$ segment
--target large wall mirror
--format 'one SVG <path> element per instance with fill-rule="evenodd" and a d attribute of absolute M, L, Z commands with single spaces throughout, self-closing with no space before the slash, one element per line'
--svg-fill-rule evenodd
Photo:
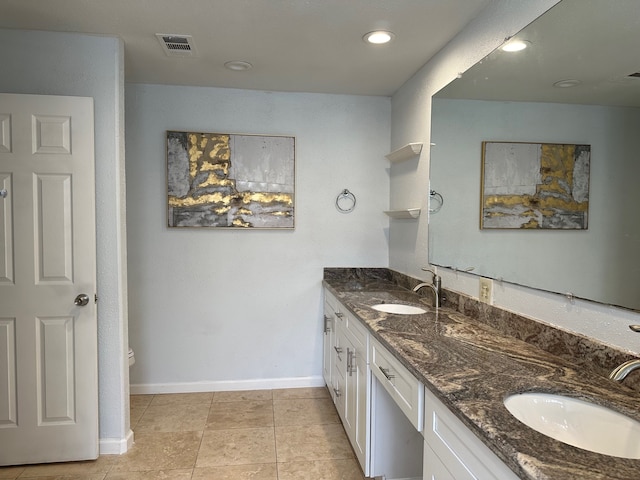
<path fill-rule="evenodd" d="M 640 0 L 563 0 L 513 38 L 526 41 L 528 49 L 513 53 L 496 50 L 435 95 L 432 106 L 432 118 L 430 187 L 444 197 L 444 207 L 429 216 L 429 262 L 508 282 L 640 311 Z M 485 230 L 479 228 L 482 145 L 483 141 L 591 145 L 589 191 L 588 228 L 584 230 L 507 229 Z"/>

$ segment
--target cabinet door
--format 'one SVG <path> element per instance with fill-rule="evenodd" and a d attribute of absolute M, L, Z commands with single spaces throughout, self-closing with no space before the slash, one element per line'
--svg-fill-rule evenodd
<path fill-rule="evenodd" d="M 352 442 L 354 450 L 362 468 L 366 475 L 369 475 L 370 435 L 369 422 L 370 417 L 369 404 L 367 400 L 370 396 L 370 385 L 369 372 L 366 361 L 366 351 L 356 349 L 352 358 L 353 368 L 352 368 L 354 380 L 352 383 L 354 388 L 354 393 L 353 397 L 355 423 Z"/>
<path fill-rule="evenodd" d="M 357 380 L 358 374 L 354 359 L 355 357 L 355 349 L 350 338 L 345 333 L 343 340 L 345 359 L 345 416 L 343 420 L 344 427 L 350 439 L 352 444 L 354 443 L 357 420 Z"/>
<path fill-rule="evenodd" d="M 337 317 L 335 324 L 334 337 L 332 352 L 332 377 L 334 401 L 343 424 L 345 424 L 345 429 L 347 429 L 347 421 L 349 413 L 347 403 L 349 396 L 347 381 L 347 348 L 349 345 L 342 324 Z"/>
<path fill-rule="evenodd" d="M 446 467 L 456 480 L 518 480 L 518 476 L 497 457 L 492 451 L 427 389 L 425 389 L 425 420 L 424 439 L 432 451 Z M 424 477 L 430 480 L 432 477 Z"/>
<path fill-rule="evenodd" d="M 345 381 L 343 376 L 341 372 L 334 369 L 332 377 L 332 394 L 334 398 L 334 402 L 338 413 L 340 417 L 344 423 L 345 411 Z"/>
<path fill-rule="evenodd" d="M 345 408 L 343 422 L 345 430 L 359 462 L 365 474 L 369 473 L 369 421 L 368 400 L 370 381 L 368 377 L 369 372 L 366 360 L 367 356 L 366 348 L 350 335 L 348 331 L 344 331 L 342 338 L 346 360 L 344 379 Z"/>
<path fill-rule="evenodd" d="M 330 387 L 332 383 L 331 379 L 333 366 L 333 357 L 332 353 L 334 342 L 334 327 L 335 321 L 334 312 L 329 303 L 325 300 L 324 304 L 323 337 L 323 375 L 326 385 Z M 334 396 L 332 391 L 332 393 L 332 399 Z"/>
<path fill-rule="evenodd" d="M 442 462 L 425 441 L 424 448 L 424 454 L 423 458 L 424 462 L 423 467 L 423 480 L 457 480 L 447 469 Z"/>

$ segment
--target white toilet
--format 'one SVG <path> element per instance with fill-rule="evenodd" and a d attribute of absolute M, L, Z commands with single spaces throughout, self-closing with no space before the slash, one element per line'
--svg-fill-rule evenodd
<path fill-rule="evenodd" d="M 135 362 L 135 357 L 133 349 L 129 347 L 128 354 L 129 367 L 131 367 Z"/>

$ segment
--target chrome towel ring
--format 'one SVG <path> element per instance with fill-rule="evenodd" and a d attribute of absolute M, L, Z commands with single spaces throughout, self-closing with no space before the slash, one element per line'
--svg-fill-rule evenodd
<path fill-rule="evenodd" d="M 337 210 L 342 213 L 349 213 L 353 211 L 356 205 L 356 198 L 354 194 L 347 189 L 344 189 L 337 197 L 335 203 Z"/>
<path fill-rule="evenodd" d="M 442 195 L 434 190 L 430 190 L 429 195 L 430 195 L 429 210 L 430 213 L 437 213 L 442 207 L 444 203 L 444 199 L 443 199 Z M 433 207 L 431 207 L 431 201 L 432 199 L 436 199 L 437 205 Z"/>

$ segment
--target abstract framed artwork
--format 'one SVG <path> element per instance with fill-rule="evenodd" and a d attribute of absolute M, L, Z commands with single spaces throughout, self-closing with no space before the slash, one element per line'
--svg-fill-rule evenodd
<path fill-rule="evenodd" d="M 591 145 L 536 143 L 482 142 L 481 206 L 480 229 L 570 229 L 583 230 L 588 228 L 589 189 Z"/>
<path fill-rule="evenodd" d="M 294 229 L 295 169 L 295 136 L 284 136 L 166 131 L 168 214 L 168 227 L 197 227 Z"/>

